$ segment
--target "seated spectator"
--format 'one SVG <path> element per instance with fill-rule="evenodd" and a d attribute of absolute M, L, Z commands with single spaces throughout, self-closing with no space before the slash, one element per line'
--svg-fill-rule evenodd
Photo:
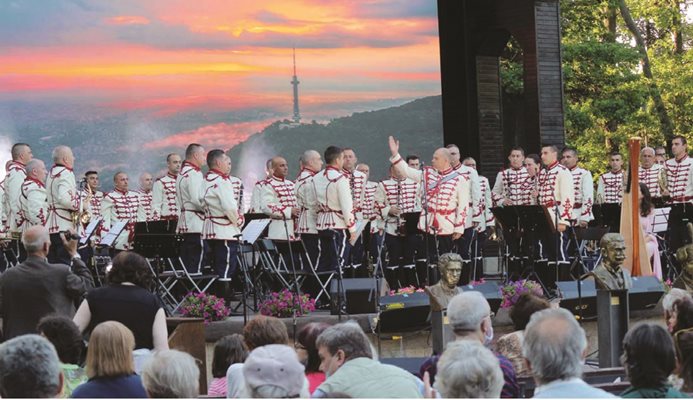
<path fill-rule="evenodd" d="M 672 288 L 663 298 L 662 303 L 664 312 L 664 316 L 668 331 L 673 334 L 674 325 L 676 320 L 676 315 L 674 307 L 674 303 L 678 300 L 686 298 L 690 300 L 692 296 L 685 290 L 677 288 Z"/>
<path fill-rule="evenodd" d="M 208 396 L 223 397 L 227 397 L 227 381 L 226 374 L 230 365 L 244 362 L 248 353 L 244 341 L 243 336 L 239 334 L 232 334 L 219 339 L 215 344 L 212 365 L 212 371 L 213 379 L 209 382 Z"/>
<path fill-rule="evenodd" d="M 150 292 L 149 288 L 153 278 L 146 260 L 141 256 L 133 252 L 121 252 L 113 260 L 112 267 L 107 276 L 108 286 L 95 289 L 89 292 L 77 311 L 74 320 L 82 332 L 89 332 L 95 326 L 105 321 L 117 321 L 123 324 L 133 333 L 135 340 L 135 371 L 140 372 L 152 349 L 161 350 L 168 350 L 168 336 L 165 313 L 157 296 Z"/>
<path fill-rule="evenodd" d="M 288 332 L 284 323 L 277 318 L 268 316 L 257 315 L 244 326 L 243 337 L 247 348 L 250 352 L 257 347 L 273 344 L 289 344 Z M 242 364 L 239 363 L 231 365 L 227 371 L 227 398 L 241 398 L 250 396 L 245 392 L 246 388 L 243 377 Z"/>
<path fill-rule="evenodd" d="M 326 329 L 331 325 L 324 323 L 313 322 L 307 324 L 298 332 L 295 345 L 299 359 L 305 367 L 306 376 L 308 380 L 310 393 L 313 393 L 318 386 L 325 380 L 325 374 L 320 369 L 320 359 L 316 345 L 317 337 Z"/>
<path fill-rule="evenodd" d="M 41 319 L 37 327 L 37 331 L 54 345 L 61 363 L 61 369 L 64 377 L 62 397 L 67 398 L 71 397 L 73 390 L 78 386 L 87 381 L 87 377 L 83 368 L 81 367 L 83 354 L 85 353 L 85 348 L 81 333 L 77 327 L 71 319 L 63 316 L 48 316 Z"/>
<path fill-rule="evenodd" d="M 489 303 L 480 292 L 470 291 L 457 294 L 448 304 L 447 313 L 448 319 L 456 340 L 473 340 L 487 346 L 492 342 L 493 336 L 492 315 Z M 511 362 L 501 354 L 496 354 L 503 372 L 504 382 L 501 398 L 516 398 L 521 395 L 514 368 Z M 428 371 L 431 382 L 434 384 L 439 356 L 433 356 L 422 365 L 420 370 L 421 376 Z"/>
<path fill-rule="evenodd" d="M 678 370 L 677 375 L 680 382 L 675 382 L 680 385 L 680 390 L 687 393 L 693 393 L 693 328 L 680 330 L 674 334 L 674 341 L 676 353 L 676 357 L 678 362 Z"/>
<path fill-rule="evenodd" d="M 581 379 L 584 354 L 587 347 L 587 339 L 584 331 L 570 312 L 564 309 L 548 309 L 534 313 L 525 329 L 523 345 L 523 354 L 537 386 L 534 393 L 534 398 L 607 398 L 616 397 L 607 392 L 590 386 Z"/>
<path fill-rule="evenodd" d="M 550 306 L 549 302 L 544 299 L 527 292 L 522 294 L 510 310 L 510 316 L 515 330 L 499 338 L 496 343 L 496 351 L 507 358 L 512 363 L 517 376 L 523 376 L 529 373 L 524 362 L 524 358 L 522 355 L 522 343 L 524 335 L 524 330 L 531 316 L 534 312 L 549 308 Z"/>
<path fill-rule="evenodd" d="M 623 342 L 623 353 L 621 359 L 631 386 L 622 393 L 621 398 L 676 398 L 687 397 L 667 383 L 668 378 L 675 368 L 675 362 L 674 345 L 671 337 L 665 329 L 655 324 L 642 323 L 631 329 L 626 335 Z"/>
<path fill-rule="evenodd" d="M 38 335 L 30 334 L 17 337 L 7 341 L 0 345 L 0 397 L 5 398 L 51 398 L 60 396 L 62 388 L 62 379 L 59 358 L 53 345 L 46 339 Z"/>
<path fill-rule="evenodd" d="M 190 354 L 176 350 L 157 351 L 144 367 L 142 375 L 142 381 L 149 398 L 196 398 L 199 394 L 199 384 L 200 372 L 195 360 Z"/>
<path fill-rule="evenodd" d="M 374 359 L 370 342 L 358 324 L 351 322 L 346 322 L 329 327 L 318 336 L 316 343 L 321 360 L 320 369 L 326 374 L 326 380 L 313 392 L 313 397 L 325 397 L 329 393 L 343 393 L 354 398 L 422 398 L 422 383 L 412 374 L 396 366 L 382 364 Z"/>
<path fill-rule="evenodd" d="M 689 298 L 681 298 L 683 299 L 676 300 L 673 305 L 673 323 L 672 332 L 676 333 L 681 330 L 688 329 L 693 327 L 693 301 Z"/>
<path fill-rule="evenodd" d="M 304 367 L 300 362 L 294 349 L 286 345 L 272 344 L 255 348 L 248 356 L 243 366 L 243 375 L 249 397 L 254 398 L 306 398 L 310 396 L 307 379 L 304 373 Z"/>
<path fill-rule="evenodd" d="M 493 353 L 477 341 L 457 341 L 449 344 L 440 359 L 437 366 L 438 370 L 436 384 L 436 389 L 443 398 L 499 398 L 504 384 L 503 376 L 498 359 Z"/>
<path fill-rule="evenodd" d="M 139 376 L 134 373 L 133 351 L 135 342 L 132 332 L 124 325 L 115 321 L 106 321 L 96 326 L 92 332 L 88 346 L 86 364 L 86 373 L 90 380 L 74 389 L 72 398 L 146 398 L 147 396 Z"/>
<path fill-rule="evenodd" d="M 2 330 L 5 340 L 28 333 L 36 333 L 37 322 L 43 317 L 49 315 L 62 315 L 72 318 L 75 314 L 75 305 L 86 291 L 93 287 L 93 280 L 88 268 L 77 256 L 77 240 L 63 241 L 67 252 L 73 257 L 71 265 L 51 264 L 46 261 L 50 246 L 50 239 L 48 231 L 44 226 L 36 225 L 26 230 L 21 237 L 28 256 L 25 261 L 0 274 L 0 316 L 2 320 Z"/>

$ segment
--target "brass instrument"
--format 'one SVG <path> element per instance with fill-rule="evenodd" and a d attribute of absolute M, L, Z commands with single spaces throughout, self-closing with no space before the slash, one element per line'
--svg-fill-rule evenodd
<path fill-rule="evenodd" d="M 90 203 L 93 197 L 93 192 L 91 188 L 87 183 L 83 181 L 87 195 L 86 199 L 82 200 L 80 203 L 80 211 L 74 211 L 72 214 L 72 222 L 75 227 L 77 227 L 81 224 L 83 226 L 87 226 L 90 222 L 92 217 L 90 212 L 87 207 Z M 79 194 L 80 198 L 81 200 L 81 194 Z"/>
<path fill-rule="evenodd" d="M 667 196 L 669 196 L 667 185 L 668 185 L 667 178 L 666 170 L 666 166 L 662 168 L 661 168 L 659 172 L 657 181 L 660 188 L 660 192 L 662 196 L 662 197 Z"/>

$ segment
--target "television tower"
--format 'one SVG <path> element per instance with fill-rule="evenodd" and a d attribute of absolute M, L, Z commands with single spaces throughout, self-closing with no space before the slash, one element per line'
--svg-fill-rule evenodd
<path fill-rule="evenodd" d="M 300 123 L 301 118 L 299 110 L 298 89 L 298 84 L 300 83 L 297 78 L 296 71 L 295 46 L 293 49 L 293 78 L 291 82 L 293 89 L 293 121 L 296 123 Z"/>

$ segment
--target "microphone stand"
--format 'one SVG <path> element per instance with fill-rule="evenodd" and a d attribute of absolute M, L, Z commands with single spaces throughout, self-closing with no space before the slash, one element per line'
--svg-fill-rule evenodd
<path fill-rule="evenodd" d="M 242 298 L 241 302 L 243 306 L 243 315 L 244 327 L 247 323 L 248 318 L 247 309 L 247 300 L 246 279 L 248 279 L 247 274 L 248 267 L 243 252 L 243 242 L 242 233 L 233 236 L 237 239 L 238 253 L 238 258 L 240 262 L 240 266 L 239 266 L 242 270 Z"/>
<path fill-rule="evenodd" d="M 284 228 L 286 235 L 287 239 L 287 243 L 289 250 L 290 261 L 294 280 L 294 288 L 295 294 L 297 297 L 296 301 L 302 312 L 301 294 L 297 278 L 296 268 L 295 267 L 294 256 L 292 248 L 291 236 L 289 234 L 287 218 L 282 217 Z M 297 329 L 297 311 L 295 306 L 292 313 L 293 334 L 296 339 Z"/>
<path fill-rule="evenodd" d="M 342 318 L 342 292 L 343 288 L 342 275 L 343 272 L 342 267 L 343 261 L 344 263 L 343 255 L 338 252 L 338 248 L 336 241 L 336 234 L 335 230 L 331 230 L 333 234 L 332 236 L 335 253 L 337 256 L 337 305 L 338 321 L 341 322 Z M 344 232 L 345 238 L 346 241 L 346 232 Z"/>

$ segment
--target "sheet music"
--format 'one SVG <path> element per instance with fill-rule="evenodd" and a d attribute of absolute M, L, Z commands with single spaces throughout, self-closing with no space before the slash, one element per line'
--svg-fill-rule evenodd
<path fill-rule="evenodd" d="M 118 221 L 110 228 L 108 232 L 103 238 L 100 243 L 100 244 L 105 246 L 112 247 L 118 237 L 128 224 L 128 221 Z"/>
<path fill-rule="evenodd" d="M 272 220 L 268 218 L 266 219 L 257 219 L 250 221 L 242 231 L 242 240 L 253 245 L 262 234 L 265 229 Z"/>
<path fill-rule="evenodd" d="M 355 228 L 356 228 L 354 235 L 357 237 L 361 235 L 362 233 L 369 221 L 363 220 L 357 220 L 355 224 Z"/>
<path fill-rule="evenodd" d="M 104 220 L 101 218 L 96 218 L 91 220 L 86 229 L 84 233 L 81 237 L 79 243 L 83 245 L 87 243 L 88 241 L 93 235 L 95 231 L 102 222 Z"/>
<path fill-rule="evenodd" d="M 669 214 L 671 210 L 671 207 L 666 207 L 664 208 L 656 208 L 654 217 L 653 221 L 652 232 L 657 233 L 666 232 L 668 225 Z"/>

